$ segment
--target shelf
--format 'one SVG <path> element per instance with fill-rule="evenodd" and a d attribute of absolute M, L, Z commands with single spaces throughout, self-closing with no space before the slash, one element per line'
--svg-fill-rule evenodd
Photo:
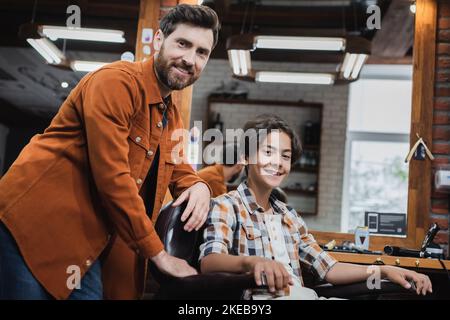
<path fill-rule="evenodd" d="M 300 209 L 295 209 L 298 215 L 299 214 L 301 216 L 308 216 L 317 215 L 317 212 L 307 212 Z"/>
<path fill-rule="evenodd" d="M 316 197 L 317 195 L 317 191 L 311 191 L 296 189 L 282 188 L 282 190 L 286 192 L 286 193 L 300 195 L 312 197 Z"/>

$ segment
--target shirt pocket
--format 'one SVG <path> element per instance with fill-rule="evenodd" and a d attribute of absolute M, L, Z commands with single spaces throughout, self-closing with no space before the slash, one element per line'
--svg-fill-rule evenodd
<path fill-rule="evenodd" d="M 261 231 L 253 226 L 254 225 L 242 225 L 242 228 L 247 240 L 251 240 L 253 241 L 257 239 L 261 238 Z"/>
<path fill-rule="evenodd" d="M 257 229 L 252 225 L 242 225 L 240 229 L 241 233 L 239 241 L 239 245 L 237 249 L 239 255 L 254 256 L 263 256 L 264 254 L 263 243 L 262 239 L 261 230 Z"/>
<path fill-rule="evenodd" d="M 149 135 L 147 131 L 139 126 L 135 124 L 133 124 L 130 129 L 130 132 L 128 138 L 130 143 L 131 141 L 132 145 L 134 145 L 140 147 L 146 152 L 149 148 Z"/>
<path fill-rule="evenodd" d="M 132 177 L 138 177 L 141 173 L 149 148 L 149 139 L 148 134 L 145 130 L 138 126 L 132 124 L 128 138 L 129 151 L 128 156 L 129 164 Z"/>

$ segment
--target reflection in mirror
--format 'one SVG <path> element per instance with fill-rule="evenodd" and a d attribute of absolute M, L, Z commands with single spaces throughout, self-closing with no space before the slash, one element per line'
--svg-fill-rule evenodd
<path fill-rule="evenodd" d="M 365 215 L 369 212 L 397 213 L 406 215 L 407 211 L 408 191 L 408 166 L 404 160 L 409 150 L 410 117 L 411 113 L 412 66 L 404 65 L 367 65 L 359 81 L 350 84 L 349 91 L 345 159 L 342 204 L 341 226 L 339 231 L 353 233 L 356 227 L 365 225 Z M 402 230 L 397 230 L 399 234 L 405 234 L 406 228 Z"/>
<path fill-rule="evenodd" d="M 208 97 L 215 94 L 224 97 L 235 97 L 241 99 L 317 103 L 323 105 L 321 123 L 317 202 L 313 208 L 304 202 L 296 203 L 297 195 L 287 192 L 289 200 L 305 221 L 311 231 L 339 232 L 352 233 L 356 226 L 364 226 L 366 212 L 400 213 L 406 216 L 408 197 L 408 165 L 403 162 L 408 152 L 411 121 L 412 73 L 412 60 L 414 33 L 414 15 L 409 8 L 411 3 L 400 1 L 380 1 L 382 11 L 381 30 L 369 30 L 365 27 L 366 7 L 355 16 L 351 14 L 357 1 L 349 1 L 352 5 L 328 9 L 331 16 L 339 17 L 334 26 L 335 30 L 328 30 L 327 36 L 357 35 L 365 38 L 371 42 L 371 53 L 361 72 L 359 80 L 349 84 L 321 85 L 232 81 L 230 64 L 225 56 L 210 60 L 198 82 L 194 86 L 192 104 L 192 119 L 206 121 L 208 117 Z M 333 54 L 324 56 L 317 52 L 281 52 L 276 50 L 266 52 L 255 50 L 252 54 L 252 68 L 256 70 L 268 70 L 284 72 L 335 72 L 343 60 Z M 298 30 L 265 29 L 264 24 L 274 23 L 275 19 L 259 21 L 259 32 L 270 32 L 274 35 L 285 35 L 324 36 L 326 29 L 312 30 L 310 26 L 319 27 L 324 21 L 310 21 L 309 25 L 303 24 L 311 17 L 305 14 L 301 19 L 295 17 L 292 23 Z M 262 112 L 285 113 L 281 108 L 266 109 L 263 103 L 260 109 L 250 113 L 246 107 L 231 113 L 228 119 L 223 111 L 219 122 L 228 123 L 242 123 Z M 309 186 L 314 175 L 310 173 L 293 172 L 284 186 Z M 304 123 L 294 114 L 287 119 L 296 127 L 305 145 Z M 352 20 L 361 19 L 358 24 L 346 23 L 343 29 L 342 10 L 352 9 L 347 17 Z M 304 6 L 295 11 L 298 16 L 305 10 Z"/>

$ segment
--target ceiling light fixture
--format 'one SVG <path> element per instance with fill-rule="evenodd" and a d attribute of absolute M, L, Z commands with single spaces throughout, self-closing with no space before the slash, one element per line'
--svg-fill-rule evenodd
<path fill-rule="evenodd" d="M 38 27 L 38 32 L 43 36 L 47 37 L 53 41 L 55 41 L 58 39 L 66 39 L 103 42 L 125 43 L 124 32 L 120 30 L 103 29 L 87 28 L 72 28 L 60 26 L 55 26 L 43 25 Z"/>
<path fill-rule="evenodd" d="M 226 45 L 228 56 L 233 73 L 233 77 L 243 80 L 263 82 L 326 84 L 342 83 L 356 80 L 359 76 L 360 72 L 370 53 L 370 41 L 364 38 L 351 36 L 347 37 L 300 37 L 244 34 L 228 37 Z M 345 52 L 342 64 L 338 67 L 336 72 L 330 73 L 277 72 L 273 71 L 253 70 L 251 66 L 251 52 L 258 49 L 296 50 L 307 51 L 333 51 L 340 55 Z"/>
<path fill-rule="evenodd" d="M 281 72 L 263 71 L 259 71 L 255 73 L 255 81 L 260 82 L 269 82 L 284 83 L 307 84 L 313 84 L 330 85 L 334 83 L 335 79 L 335 75 L 330 73 L 312 73 L 290 72 Z"/>
<path fill-rule="evenodd" d="M 232 67 L 233 71 L 234 74 L 240 76 L 246 76 L 248 75 L 250 70 L 251 70 L 251 65 L 250 52 L 247 50 L 228 50 L 228 55 L 231 67 Z"/>
<path fill-rule="evenodd" d="M 85 72 L 89 72 L 94 71 L 98 69 L 107 64 L 106 62 L 88 61 L 79 60 L 75 60 L 70 63 L 71 67 L 74 71 Z"/>
<path fill-rule="evenodd" d="M 27 41 L 49 64 L 61 64 L 65 59 L 64 55 L 53 43 L 45 38 L 37 39 L 28 38 Z"/>
<path fill-rule="evenodd" d="M 363 65 L 364 65 L 365 61 L 367 60 L 368 56 L 367 54 L 360 54 L 346 53 L 344 60 L 341 66 L 340 71 L 341 74 L 343 79 L 348 80 L 356 80 L 358 77 Z"/>
<path fill-rule="evenodd" d="M 269 49 L 303 50 L 331 51 L 344 51 L 345 49 L 346 42 L 345 38 L 315 37 L 300 37 L 278 36 L 266 36 L 256 36 L 254 42 L 256 48 Z"/>

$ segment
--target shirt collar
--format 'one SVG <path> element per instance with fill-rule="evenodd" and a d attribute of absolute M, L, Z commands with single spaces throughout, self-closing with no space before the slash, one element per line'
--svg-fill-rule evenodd
<path fill-rule="evenodd" d="M 146 104 L 157 104 L 163 102 L 159 88 L 158 84 L 158 80 L 155 73 L 154 66 L 154 56 L 153 56 L 147 60 L 140 62 L 141 66 L 141 71 L 143 74 L 144 82 L 147 93 L 147 98 Z"/>
<path fill-rule="evenodd" d="M 246 179 L 238 186 L 237 190 L 246 208 L 251 215 L 257 212 L 265 212 L 264 207 L 263 209 L 260 205 L 259 206 L 249 188 Z M 269 203 L 270 203 L 273 209 L 273 214 L 285 214 L 289 211 L 284 203 L 278 200 L 271 194 L 269 199 Z"/>

